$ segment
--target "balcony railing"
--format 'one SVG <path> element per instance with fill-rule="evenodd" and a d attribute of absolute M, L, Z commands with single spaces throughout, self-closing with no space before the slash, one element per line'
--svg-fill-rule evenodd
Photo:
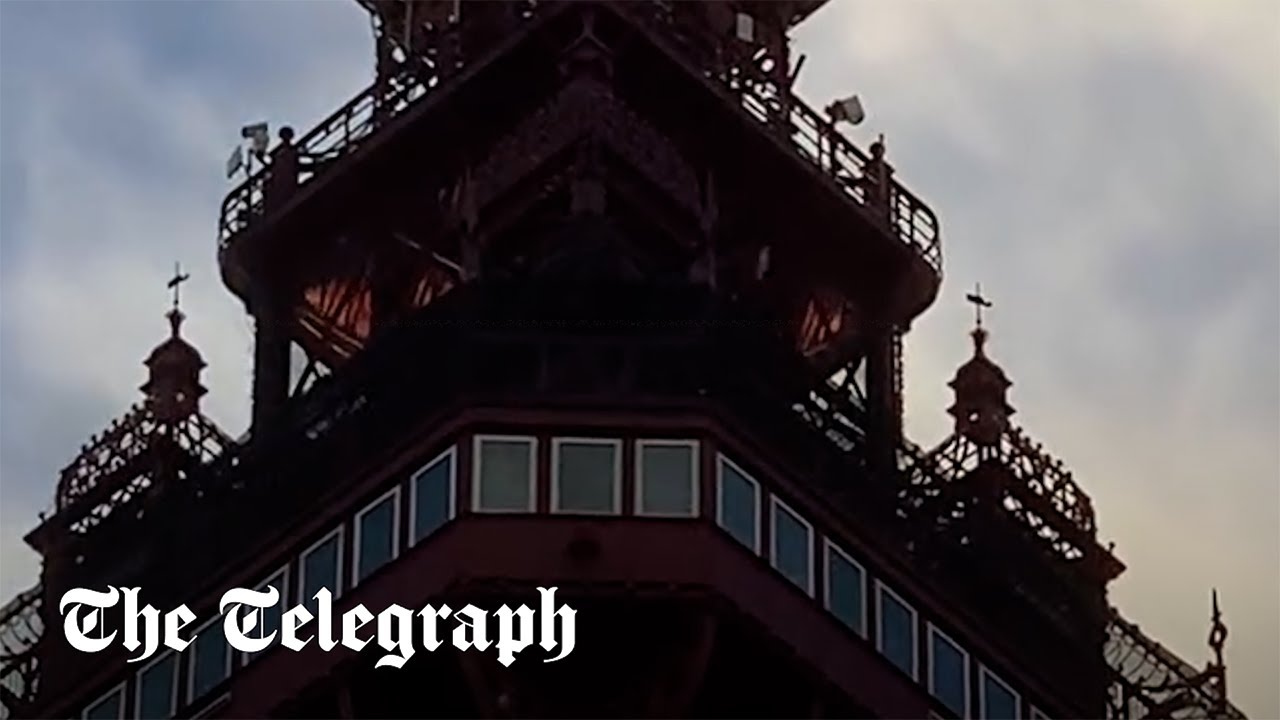
<path fill-rule="evenodd" d="M 870 197 L 867 180 L 875 176 L 872 159 L 835 128 L 834 124 L 787 90 L 779 90 L 771 79 L 752 63 L 740 62 L 731 69 L 711 67 L 704 74 L 717 79 L 747 113 L 774 134 L 780 136 L 797 154 L 828 178 L 835 187 L 925 260 L 939 276 L 942 269 L 939 226 L 935 214 L 918 198 L 898 182 L 889 180 L 887 199 Z M 387 120 L 399 115 L 440 84 L 440 75 L 433 72 L 425 83 L 416 72 L 406 69 L 390 81 L 367 88 L 296 142 L 304 166 L 299 185 L 319 176 L 332 162 L 357 150 Z M 707 66 L 709 57 L 722 58 L 736 54 L 727 50 L 730 40 L 713 34 L 711 40 L 724 46 L 720 52 L 707 53 L 707 36 L 690 38 L 690 28 L 678 28 L 660 3 L 652 3 L 654 12 L 625 12 L 645 24 L 694 67 Z M 219 225 L 219 249 L 225 249 L 233 238 L 264 212 L 263 197 L 268 168 L 262 168 L 231 191 L 223 203 Z M 426 65 L 415 63 L 420 71 Z"/>
<path fill-rule="evenodd" d="M 783 139 L 801 157 L 829 178 L 840 191 L 868 212 L 877 223 L 887 220 L 887 230 L 912 248 L 940 277 L 942 266 L 939 225 L 933 211 L 900 183 L 889 181 L 887 214 L 877 207 L 880 201 L 868 194 L 866 181 L 874 176 L 873 160 L 838 130 L 831 119 L 824 117 L 772 78 L 757 54 L 768 50 L 762 46 L 745 43 L 697 23 L 698 13 L 683 13 L 678 17 L 662 3 L 627 5 L 629 15 L 654 30 L 661 43 L 709 78 L 720 83 L 731 97 L 735 97 L 743 109 L 769 132 Z"/>
<path fill-rule="evenodd" d="M 413 73 L 407 72 L 383 85 L 375 84 L 358 94 L 296 142 L 301 162 L 298 183 L 302 185 L 317 177 L 335 161 L 355 151 L 387 120 L 402 113 L 437 84 L 433 77 L 429 85 L 420 81 Z M 219 226 L 219 250 L 226 249 L 234 236 L 246 229 L 263 212 L 264 190 L 270 166 L 258 170 L 232 190 L 223 202 Z"/>

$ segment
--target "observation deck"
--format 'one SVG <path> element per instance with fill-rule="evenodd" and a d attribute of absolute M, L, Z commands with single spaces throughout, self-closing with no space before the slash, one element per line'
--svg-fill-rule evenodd
<path fill-rule="evenodd" d="M 814 299 L 831 287 L 853 305 L 883 304 L 887 324 L 904 329 L 936 299 L 942 276 L 940 233 L 935 213 L 897 179 L 881 154 L 862 149 L 838 130 L 836 123 L 793 94 L 786 30 L 815 11 L 823 3 L 612 3 L 516 2 L 463 5 L 463 22 L 446 12 L 454 3 L 361 0 L 380 28 L 379 79 L 290 144 L 298 160 L 282 178 L 270 152 L 263 167 L 232 189 L 222 204 L 218 227 L 218 256 L 225 284 L 249 303 L 255 285 L 282 281 L 264 279 L 255 264 L 261 255 L 289 256 L 294 263 L 311 263 L 296 253 L 317 254 L 334 240 L 316 237 L 350 221 L 341 214 L 354 193 L 379 202 L 412 183 L 417 198 L 448 194 L 472 164 L 457 157 L 483 157 L 500 148 L 509 127 L 557 89 L 539 72 L 557 62 L 545 46 L 573 40 L 556 20 L 590 6 L 609 41 L 621 48 L 613 83 L 646 121 L 654 120 L 666 136 L 678 122 L 675 159 L 654 172 L 693 209 L 707 192 L 703 175 L 717 167 L 717 182 L 735 187 L 739 215 L 766 212 L 758 199 L 765 191 L 778 197 L 770 206 L 805 205 L 794 218 L 768 221 L 795 262 L 828 274 L 806 291 L 795 278 L 788 293 L 811 293 Z M 370 299 L 360 298 L 341 321 L 314 307 L 294 310 L 304 346 L 331 362 L 350 356 L 367 338 Z M 454 268 L 462 264 L 459 243 L 445 221 L 419 218 L 414 241 Z M 756 13 L 756 40 L 748 43 L 724 28 L 724 18 L 702 7 Z M 501 6 L 503 32 L 488 34 L 476 11 Z M 294 288 L 327 287 L 323 269 L 288 282 Z M 725 132 L 690 129 L 680 110 L 724 126 Z M 817 247 L 816 233 L 847 236 L 830 247 Z M 413 179 L 403 158 L 410 153 L 430 160 L 415 167 Z M 288 197 L 272 202 L 272 183 L 289 187 Z M 439 294 L 463 280 L 454 276 L 430 293 Z M 694 97 L 697 108 L 660 94 Z M 851 326 L 850 318 L 836 318 L 828 324 Z M 755 220 L 740 219 L 741 227 L 760 226 Z M 375 171 L 382 188 L 370 190 Z M 789 163 L 787 180 L 777 174 Z M 628 127 L 617 132 L 637 137 Z"/>

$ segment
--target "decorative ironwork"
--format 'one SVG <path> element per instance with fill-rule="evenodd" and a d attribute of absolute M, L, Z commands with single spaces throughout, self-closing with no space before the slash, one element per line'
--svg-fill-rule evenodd
<path fill-rule="evenodd" d="M 720 83 L 727 100 L 737 104 L 767 131 L 785 142 L 802 158 L 827 178 L 833 186 L 866 211 L 874 222 L 881 223 L 887 218 L 887 229 L 919 254 L 935 272 L 941 275 L 942 265 L 939 224 L 931 209 L 898 182 L 889 182 L 888 213 L 876 208 L 877 200 L 869 193 L 867 180 L 873 176 L 873 160 L 837 129 L 831 119 L 825 118 L 792 93 L 787 79 L 778 76 L 783 64 L 774 58 L 772 64 L 757 61 L 754 53 L 732 64 L 730 60 L 743 54 L 734 39 L 717 32 L 683 27 L 668 14 L 649 2 L 617 7 L 632 9 L 626 13 L 656 31 L 652 36 L 668 40 L 664 45 Z"/>
<path fill-rule="evenodd" d="M 39 671 L 38 649 L 44 628 L 41 616 L 42 588 L 37 586 L 21 593 L 0 609 L 0 720 L 20 716 L 24 706 L 33 700 L 38 689 Z"/>
<path fill-rule="evenodd" d="M 113 422 L 106 432 L 93 438 L 74 461 L 62 471 L 56 491 L 56 513 L 65 520 L 65 526 L 77 533 L 86 532 L 119 508 L 154 486 L 158 479 L 154 475 L 155 469 L 184 456 L 202 463 L 211 462 L 233 442 L 212 421 L 197 412 L 177 422 L 164 422 L 157 418 L 146 404 L 138 404 L 122 418 Z"/>
<path fill-rule="evenodd" d="M 516 183 L 527 177 L 542 163 L 588 133 L 594 133 L 645 175 L 649 180 L 665 190 L 673 201 L 680 203 L 695 216 L 702 215 L 701 194 L 695 171 L 665 137 L 624 106 L 607 87 L 586 77 L 580 77 L 562 90 L 556 98 L 536 111 L 513 132 L 498 143 L 473 175 L 474 202 L 476 209 L 482 208 Z"/>
<path fill-rule="evenodd" d="M 1054 555 L 1065 561 L 1079 561 L 1087 557 L 1094 558 L 1097 564 L 1092 569 L 1108 580 L 1120 572 L 1119 561 L 1097 545 L 1095 516 L 1090 499 L 1079 487 L 1061 462 L 1044 452 L 1042 447 L 1028 439 L 1019 428 L 1010 426 L 995 445 L 983 447 L 957 432 L 928 454 L 908 453 L 903 498 L 908 507 L 919 509 L 945 500 L 947 504 L 934 510 L 940 514 L 963 513 L 970 492 L 947 493 L 949 486 L 961 483 L 982 464 L 991 462 L 1007 471 L 990 475 L 1000 479 L 997 491 L 1000 507 L 1026 527 Z"/>
<path fill-rule="evenodd" d="M 1108 694 L 1107 717 L 1112 720 L 1132 720 L 1164 718 L 1180 720 L 1234 718 L 1245 718 L 1244 714 L 1227 700 L 1225 670 L 1221 655 L 1226 633 L 1217 604 L 1216 592 L 1210 643 L 1216 657 L 1200 671 L 1142 632 L 1137 625 L 1126 620 L 1113 608 L 1104 654 L 1113 674 Z"/>
<path fill-rule="evenodd" d="M 322 175 L 339 160 L 357 151 L 384 125 L 414 107 L 432 91 L 437 91 L 453 73 L 444 71 L 444 63 L 432 63 L 419 54 L 414 61 L 402 61 L 383 79 L 367 87 L 295 142 L 300 160 L 298 188 Z M 244 181 L 230 192 L 224 200 L 220 215 L 218 241 L 220 251 L 225 251 L 234 238 L 264 213 L 264 190 L 272 168 L 268 165 Z M 456 28 L 439 29 L 435 45 L 444 45 L 452 41 Z M 536 17 L 534 12 L 520 14 L 525 21 Z"/>

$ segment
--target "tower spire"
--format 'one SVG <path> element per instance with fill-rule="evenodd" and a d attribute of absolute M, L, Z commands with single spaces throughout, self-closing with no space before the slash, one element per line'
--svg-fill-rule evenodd
<path fill-rule="evenodd" d="M 989 334 L 983 326 L 982 310 L 994 306 L 981 292 L 981 286 L 977 285 L 974 292 L 966 295 L 966 300 L 975 306 L 975 326 L 971 333 L 974 343 L 974 356 L 959 368 L 950 386 L 955 392 L 955 402 L 948 411 L 955 419 L 957 432 L 982 445 L 994 445 L 1008 426 L 1008 419 L 1015 411 L 1007 402 L 1006 393 L 1011 384 L 1002 369 L 985 355 L 984 346 Z"/>
<path fill-rule="evenodd" d="M 148 380 L 141 388 L 152 411 L 158 418 L 170 422 L 177 422 L 198 411 L 198 400 L 207 392 L 200 382 L 200 374 L 205 364 L 199 352 L 180 336 L 180 326 L 185 317 L 180 308 L 180 285 L 189 280 L 191 275 L 181 272 L 181 264 L 175 263 L 174 275 L 165 286 L 172 291 L 172 305 L 167 314 L 172 334 L 153 350 L 145 362 L 149 372 Z"/>
<path fill-rule="evenodd" d="M 181 266 L 179 262 L 175 262 L 173 276 L 168 282 L 166 287 L 172 290 L 173 296 L 172 308 L 166 316 L 170 321 L 172 337 L 178 339 L 180 325 L 185 317 L 180 308 L 180 285 L 190 279 L 190 275 L 181 272 Z"/>
<path fill-rule="evenodd" d="M 974 305 L 975 313 L 975 327 L 971 334 L 974 341 L 976 355 L 982 356 L 984 345 L 988 335 L 987 331 L 983 328 L 982 315 L 983 308 L 992 308 L 992 302 L 982 295 L 981 284 L 977 283 L 974 292 L 966 295 L 966 300 Z"/>

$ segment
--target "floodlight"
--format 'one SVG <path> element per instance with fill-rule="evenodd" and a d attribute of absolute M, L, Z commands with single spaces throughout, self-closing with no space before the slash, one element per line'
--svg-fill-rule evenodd
<path fill-rule="evenodd" d="M 266 121 L 242 127 L 241 132 L 241 137 L 251 141 L 252 152 L 260 156 L 265 152 L 269 143 L 269 128 Z"/>

